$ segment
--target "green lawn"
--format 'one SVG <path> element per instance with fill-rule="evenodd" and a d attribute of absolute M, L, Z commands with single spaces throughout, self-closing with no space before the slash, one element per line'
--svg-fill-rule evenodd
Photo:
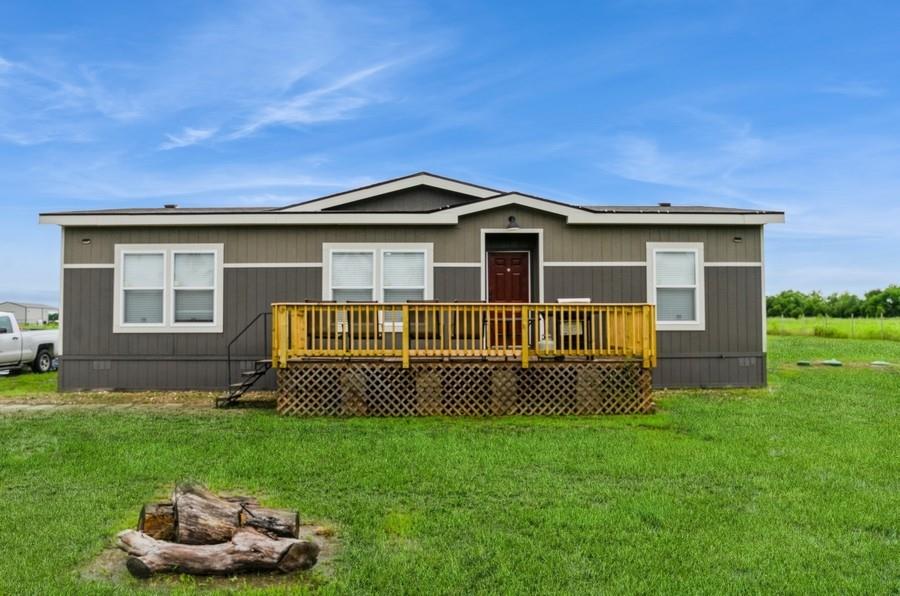
<path fill-rule="evenodd" d="M 7 396 L 24 397 L 55 392 L 57 387 L 57 372 L 41 374 L 31 374 L 27 371 L 16 374 L 8 374 L 0 377 L 0 396 Z"/>
<path fill-rule="evenodd" d="M 769 335 L 793 335 L 826 337 L 848 339 L 880 339 L 896 341 L 900 341 L 900 318 L 869 318 L 839 319 L 824 317 L 810 317 L 797 319 L 776 317 L 769 317 L 767 324 Z"/>
<path fill-rule="evenodd" d="M 281 418 L 267 410 L 185 410 L 144 407 L 122 410 L 71 408 L 50 412 L 0 415 L 0 593 L 129 592 L 139 585 L 135 580 L 117 588 L 81 580 L 77 572 L 107 545 L 113 533 L 134 523 L 140 504 L 164 493 L 176 479 L 198 479 L 217 489 L 263 494 L 272 505 L 298 508 L 302 515 L 334 526 L 343 545 L 332 575 L 315 582 L 322 593 L 736 593 L 740 592 L 897 594 L 900 583 L 900 372 L 869 368 L 865 363 L 878 359 L 900 363 L 900 343 L 777 336 L 770 340 L 771 387 L 761 390 L 671 392 L 658 396 L 659 412 L 648 416 L 591 418 L 489 419 L 306 420 Z M 847 362 L 844 368 L 798 368 L 792 362 L 835 357 Z"/>

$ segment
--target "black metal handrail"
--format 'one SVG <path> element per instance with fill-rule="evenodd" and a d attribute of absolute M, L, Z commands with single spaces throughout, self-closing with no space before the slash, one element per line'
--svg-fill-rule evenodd
<path fill-rule="evenodd" d="M 266 321 L 271 317 L 271 311 L 264 311 L 257 314 L 227 345 L 226 350 L 227 357 L 226 366 L 226 387 L 230 385 L 231 381 L 231 364 L 232 362 L 231 351 L 233 344 L 239 340 L 261 317 Z M 263 352 L 267 357 L 271 357 L 269 350 L 269 338 L 271 333 L 268 325 L 264 323 L 264 348 Z"/>

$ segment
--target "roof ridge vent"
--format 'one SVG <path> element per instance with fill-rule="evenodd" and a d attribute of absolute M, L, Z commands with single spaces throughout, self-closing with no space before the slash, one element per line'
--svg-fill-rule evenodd
<path fill-rule="evenodd" d="M 673 203 L 669 202 L 660 202 L 659 201 L 658 206 L 663 207 L 671 207 Z"/>
<path fill-rule="evenodd" d="M 175 209 L 179 206 L 178 205 L 173 203 L 168 203 L 170 204 L 164 204 L 164 208 L 169 209 Z"/>

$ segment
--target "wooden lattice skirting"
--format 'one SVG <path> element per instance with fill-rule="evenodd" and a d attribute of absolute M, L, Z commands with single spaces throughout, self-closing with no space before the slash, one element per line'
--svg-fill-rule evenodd
<path fill-rule="evenodd" d="M 651 392 L 651 372 L 636 361 L 534 362 L 528 369 L 515 362 L 413 362 L 407 370 L 395 362 L 293 362 L 278 370 L 278 410 L 280 414 L 302 416 L 409 416 L 446 415 L 455 416 L 631 414 L 649 412 L 653 407 Z"/>

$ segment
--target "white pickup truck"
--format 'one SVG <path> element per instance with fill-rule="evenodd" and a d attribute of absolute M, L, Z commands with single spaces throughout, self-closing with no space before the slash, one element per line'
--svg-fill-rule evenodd
<path fill-rule="evenodd" d="M 31 368 L 33 372 L 42 373 L 50 371 L 54 363 L 54 359 L 59 353 L 59 330 L 49 330 L 23 331 L 19 328 L 16 318 L 12 313 L 0 312 L 0 370 L 19 370 L 27 366 Z"/>

